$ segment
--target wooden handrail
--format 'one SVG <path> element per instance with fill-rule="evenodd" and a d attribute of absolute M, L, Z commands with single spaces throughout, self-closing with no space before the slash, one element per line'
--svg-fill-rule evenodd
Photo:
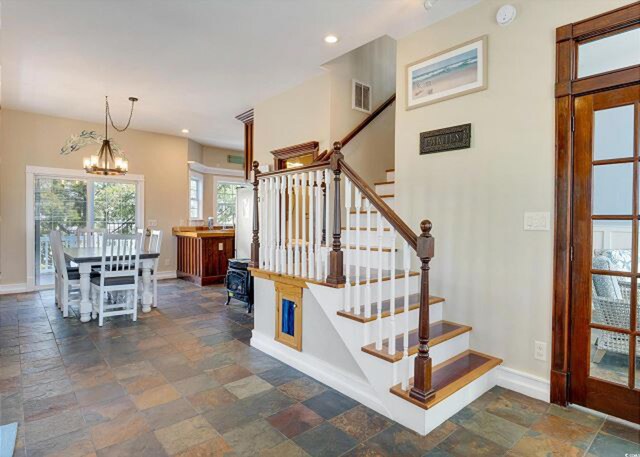
<path fill-rule="evenodd" d="M 275 176 L 279 176 L 298 173 L 303 172 L 307 172 L 329 168 L 329 162 L 322 162 L 300 167 L 292 168 L 268 172 L 260 173 L 260 178 Z"/>
<path fill-rule="evenodd" d="M 396 100 L 396 94 L 394 93 L 391 97 L 384 102 L 357 126 L 344 137 L 340 142 L 342 149 L 356 136 L 363 130 L 378 116 L 389 106 Z M 334 150 L 328 151 L 326 150 L 319 154 L 316 162 L 326 161 L 330 160 Z"/>
<path fill-rule="evenodd" d="M 343 159 L 342 158 L 339 161 L 341 171 L 343 172 L 371 203 L 386 219 L 394 228 L 407 242 L 412 249 L 417 251 L 418 237 L 416 234 L 385 202 Z"/>
<path fill-rule="evenodd" d="M 357 126 L 342 139 L 341 142 L 343 148 L 356 136 L 365 128 L 379 115 L 389 106 L 394 102 L 396 98 L 395 92 L 391 97 L 384 102 L 366 118 Z"/>

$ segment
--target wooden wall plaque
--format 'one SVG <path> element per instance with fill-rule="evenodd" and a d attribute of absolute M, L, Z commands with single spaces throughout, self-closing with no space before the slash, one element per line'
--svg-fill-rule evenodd
<path fill-rule="evenodd" d="M 420 133 L 420 155 L 461 149 L 470 148 L 471 144 L 471 123 L 451 127 L 424 132 Z"/>

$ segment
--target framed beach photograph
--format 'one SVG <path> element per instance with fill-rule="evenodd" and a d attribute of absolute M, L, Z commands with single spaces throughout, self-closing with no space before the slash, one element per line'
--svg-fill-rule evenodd
<path fill-rule="evenodd" d="M 487 86 L 487 35 L 480 37 L 450 49 L 408 65 L 406 74 L 407 82 L 407 104 L 406 109 L 411 109 L 478 91 L 485 90 Z"/>

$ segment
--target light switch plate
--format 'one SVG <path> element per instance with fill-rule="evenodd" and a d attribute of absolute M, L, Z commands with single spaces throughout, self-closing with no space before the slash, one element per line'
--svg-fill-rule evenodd
<path fill-rule="evenodd" d="M 547 358 L 546 353 L 547 349 L 547 345 L 545 342 L 535 341 L 534 344 L 534 358 L 538 360 L 545 361 L 546 361 Z"/>
<path fill-rule="evenodd" d="M 223 251 L 224 249 L 224 245 L 223 243 L 219 243 L 218 248 L 219 251 Z"/>
<path fill-rule="evenodd" d="M 524 217 L 524 231 L 550 231 L 550 212 L 525 212 Z"/>

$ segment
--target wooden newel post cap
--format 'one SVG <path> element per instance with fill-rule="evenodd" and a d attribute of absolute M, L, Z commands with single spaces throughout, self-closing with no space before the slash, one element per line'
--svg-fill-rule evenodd
<path fill-rule="evenodd" d="M 421 231 L 423 235 L 428 236 L 429 236 L 432 229 L 432 223 L 429 219 L 424 219 L 420 224 Z"/>
<path fill-rule="evenodd" d="M 423 220 L 420 225 L 421 230 L 421 234 L 418 238 L 417 243 L 417 249 L 416 249 L 418 257 L 422 259 L 427 259 L 433 258 L 434 254 L 434 239 L 430 232 L 432 229 L 432 225 L 431 221 L 427 220 Z"/>
<path fill-rule="evenodd" d="M 337 152 L 341 151 L 342 145 L 343 144 L 339 141 L 335 141 L 333 144 L 333 149 Z"/>
<path fill-rule="evenodd" d="M 257 161 L 253 161 L 252 166 L 253 169 L 256 170 L 259 168 L 259 162 Z"/>

